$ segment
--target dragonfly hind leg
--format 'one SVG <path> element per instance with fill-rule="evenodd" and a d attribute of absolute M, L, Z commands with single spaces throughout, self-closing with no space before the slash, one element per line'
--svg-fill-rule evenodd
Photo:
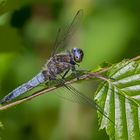
<path fill-rule="evenodd" d="M 53 73 L 50 77 L 49 75 L 48 86 L 49 87 L 51 87 L 52 84 L 55 84 L 56 80 L 56 76 L 54 76 Z"/>
<path fill-rule="evenodd" d="M 69 68 L 64 74 L 62 77 L 61 75 L 62 79 L 65 79 L 65 77 L 68 73 L 70 70 Z"/>
<path fill-rule="evenodd" d="M 75 68 L 76 67 L 73 67 L 71 68 L 72 72 L 77 79 L 78 81 L 79 79 L 79 77 Z M 61 75 L 61 76 L 64 81 L 66 76 L 70 70 L 69 68 L 64 74 L 65 75 Z"/>

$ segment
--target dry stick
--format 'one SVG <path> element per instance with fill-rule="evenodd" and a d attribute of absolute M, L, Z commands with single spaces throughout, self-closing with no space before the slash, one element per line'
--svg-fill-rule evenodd
<path fill-rule="evenodd" d="M 54 90 L 58 88 L 64 86 L 62 85 L 59 85 L 49 88 L 48 87 L 43 89 L 36 92 L 31 95 L 24 98 L 20 99 L 17 101 L 4 105 L 0 107 L 0 111 L 5 110 L 9 108 L 17 105 L 29 100 L 31 100 L 31 99 L 44 94 Z M 111 67 L 106 67 L 108 68 L 104 68 L 99 71 L 95 73 L 91 72 L 85 74 L 79 77 L 80 80 L 77 81 L 87 80 L 85 79 L 90 79 L 94 78 L 99 77 L 99 75 L 103 73 L 108 71 Z M 77 80 L 78 79 L 73 79 L 65 83 L 66 85 L 69 84 L 75 83 Z M 138 56 L 136 57 L 129 60 L 130 61 L 135 61 L 140 59 L 140 56 Z M 106 81 L 106 77 L 105 80 L 101 75 L 100 77 L 101 79 Z"/>

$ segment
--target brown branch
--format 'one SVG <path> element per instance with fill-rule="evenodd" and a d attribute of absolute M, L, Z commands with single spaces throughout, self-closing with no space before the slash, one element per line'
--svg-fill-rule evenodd
<path fill-rule="evenodd" d="M 138 61 L 140 59 L 140 55 L 131 59 L 129 60 L 132 61 Z"/>
<path fill-rule="evenodd" d="M 16 101 L 12 102 L 2 106 L 0 106 L 0 111 L 5 110 L 12 107 L 22 103 L 26 101 L 31 100 L 31 99 L 44 94 L 46 93 L 50 93 L 49 92 L 54 90 L 58 88 L 64 86 L 59 84 L 55 86 L 50 88 L 46 87 L 48 88 L 44 88 L 36 92 L 31 95 L 25 97 Z M 89 73 L 85 74 L 81 76 L 80 76 L 78 81 L 83 81 L 81 80 L 89 79 L 97 77 L 97 75 L 96 77 L 97 73 Z M 65 83 L 66 85 L 69 84 L 75 83 L 77 80 L 78 79 L 73 79 Z"/>
<path fill-rule="evenodd" d="M 29 100 L 30 100 L 35 97 L 39 96 L 45 93 L 47 93 L 57 88 L 55 87 L 51 87 L 53 88 L 45 88 L 36 92 L 31 95 L 18 100 L 14 102 L 12 102 L 3 106 L 0 107 L 0 110 L 4 110 L 17 105 Z"/>
<path fill-rule="evenodd" d="M 59 84 L 59 85 L 53 87 L 47 88 L 49 87 L 45 88 L 44 88 L 34 93 L 33 94 L 26 97 L 13 102 L 7 104 L 2 106 L 0 106 L 0 111 L 5 110 L 12 107 L 22 103 L 26 101 L 30 100 L 38 96 L 42 95 L 46 93 L 50 93 L 49 92 L 54 90 L 58 88 L 64 86 L 62 85 Z M 101 74 L 108 71 L 111 67 L 106 67 L 108 68 L 102 68 L 100 71 L 96 72 L 89 72 L 79 77 L 80 80 L 74 79 L 71 80 L 66 82 L 65 84 L 68 85 L 66 84 L 71 84 L 77 82 L 75 81 L 80 81 L 88 79 L 98 78 L 97 77 L 103 80 L 107 81 L 108 80 L 100 75 Z M 136 61 L 140 59 L 140 56 L 138 56 L 136 57 L 129 60 L 130 61 Z"/>

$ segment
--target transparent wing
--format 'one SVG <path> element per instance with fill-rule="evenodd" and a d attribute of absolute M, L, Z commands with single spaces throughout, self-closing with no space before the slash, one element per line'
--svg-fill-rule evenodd
<path fill-rule="evenodd" d="M 53 50 L 51 56 L 53 56 L 59 52 L 60 51 L 64 49 L 64 47 L 66 47 L 69 43 L 72 38 L 72 37 L 75 32 L 78 26 L 79 28 L 81 21 L 83 13 L 83 11 L 81 8 L 76 14 L 72 22 L 67 28 L 65 31 L 62 31 L 60 28 L 58 31 L 57 36 L 55 41 Z"/>
<path fill-rule="evenodd" d="M 97 109 L 97 106 L 94 100 L 92 99 L 94 98 L 89 97 L 82 93 L 72 86 L 70 85 L 65 85 L 63 86 L 71 92 L 65 92 L 66 96 L 64 97 L 68 97 L 69 100 L 71 97 L 71 101 L 76 102 L 80 104 L 84 104 L 92 107 L 95 109 Z M 67 95 L 68 94 L 70 95 Z"/>
<path fill-rule="evenodd" d="M 55 94 L 64 99 L 68 99 L 67 100 L 81 104 L 83 104 L 91 107 L 97 110 L 109 120 L 114 124 L 114 123 L 108 116 L 106 112 L 104 112 L 104 110 L 95 102 L 93 98 L 89 97 L 82 93 L 77 90 L 77 89 L 70 85 L 66 85 L 65 82 L 67 82 L 63 79 L 57 79 L 60 84 L 64 86 L 64 87 L 70 91 L 71 92 L 66 92 L 62 94 L 63 93 L 57 93 Z"/>
<path fill-rule="evenodd" d="M 80 92 L 72 86 L 70 85 L 65 85 L 64 83 L 64 87 L 70 91 L 70 92 L 67 93 L 66 91 L 65 95 L 63 94 L 61 94 L 57 93 L 57 95 L 63 98 L 71 101 L 74 102 L 81 104 L 88 105 L 86 106 L 91 106 L 93 108 L 97 110 L 109 120 L 114 124 L 114 123 L 108 116 L 106 112 L 104 112 L 104 110 L 94 101 L 95 100 L 87 96 Z"/>
<path fill-rule="evenodd" d="M 97 110 L 109 120 L 114 124 L 114 123 L 108 116 L 107 112 L 105 112 L 103 108 L 96 103 L 93 98 L 87 95 L 87 96 L 79 91 L 77 89 L 70 85 L 68 85 L 62 84 L 65 86 L 63 87 L 67 89 L 71 92 L 59 93 L 57 93 L 58 96 L 62 98 L 70 101 L 76 103 L 83 104 L 89 106 L 90 106 L 95 109 Z M 138 105 L 130 100 L 130 99 L 126 97 L 121 94 L 117 94 L 120 96 L 120 100 L 122 100 L 122 102 L 125 98 L 129 100 L 127 101 L 132 104 L 134 107 L 138 107 Z M 113 91 L 112 92 L 115 90 L 109 87 L 106 88 L 110 88 L 108 89 Z M 61 81 L 64 82 L 64 81 L 65 80 Z"/>

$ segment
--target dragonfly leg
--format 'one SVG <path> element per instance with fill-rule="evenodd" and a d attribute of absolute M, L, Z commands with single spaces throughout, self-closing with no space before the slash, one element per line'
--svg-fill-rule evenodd
<path fill-rule="evenodd" d="M 70 69 L 68 69 L 64 74 L 62 77 L 62 79 L 65 79 L 65 77 L 68 73 Z"/>
<path fill-rule="evenodd" d="M 49 76 L 49 80 L 45 83 L 46 86 L 51 87 L 51 86 L 54 82 L 56 79 L 56 77 L 52 74 L 53 75 Z"/>
<path fill-rule="evenodd" d="M 72 72 L 75 76 L 77 79 L 78 81 L 79 79 L 79 77 L 76 69 L 74 65 L 72 68 Z"/>

